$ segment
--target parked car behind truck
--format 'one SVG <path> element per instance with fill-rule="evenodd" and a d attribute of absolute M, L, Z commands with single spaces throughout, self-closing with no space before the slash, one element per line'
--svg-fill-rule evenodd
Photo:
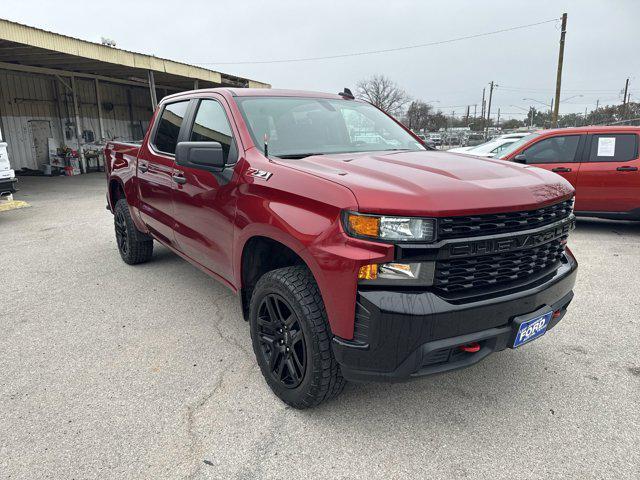
<path fill-rule="evenodd" d="M 575 207 L 576 215 L 615 219 L 640 220 L 640 154 L 639 150 L 640 127 L 616 126 L 593 126 L 587 127 L 556 129 L 535 132 L 511 145 L 500 154 L 499 158 L 535 166 L 557 173 L 573 185 L 576 190 Z"/>
<path fill-rule="evenodd" d="M 17 191 L 16 185 L 17 181 L 14 170 L 11 167 L 7 150 L 7 143 L 3 142 L 2 138 L 2 134 L 0 131 L 0 197 L 9 196 Z"/>
<path fill-rule="evenodd" d="M 340 393 L 346 380 L 398 381 L 470 366 L 496 351 L 518 347 L 543 335 L 560 321 L 572 299 L 577 263 L 565 243 L 574 225 L 572 185 L 556 175 L 537 168 L 428 150 L 398 122 L 369 104 L 349 96 L 278 90 L 206 89 L 165 97 L 156 111 L 142 145 L 107 143 L 108 208 L 113 212 L 118 249 L 125 263 L 135 264 L 151 260 L 155 240 L 238 293 L 250 330 L 254 352 L 266 382 L 283 401 L 299 409 L 313 406 Z M 352 131 L 392 140 L 389 145 L 371 144 L 352 137 Z"/>
<path fill-rule="evenodd" d="M 518 140 L 528 135 L 528 133 L 513 133 L 509 134 L 505 134 L 481 144 L 474 146 L 460 147 L 447 150 L 451 153 L 462 153 L 470 155 L 492 158 L 499 155 L 512 144 Z"/>

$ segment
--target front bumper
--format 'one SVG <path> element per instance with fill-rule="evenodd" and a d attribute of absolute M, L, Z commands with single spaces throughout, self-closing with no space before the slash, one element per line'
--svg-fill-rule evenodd
<path fill-rule="evenodd" d="M 394 382 L 466 367 L 475 364 L 490 354 L 511 346 L 514 333 L 513 318 L 549 307 L 561 313 L 547 326 L 547 331 L 553 328 L 563 317 L 572 298 L 578 263 L 567 250 L 565 260 L 555 273 L 529 288 L 467 303 L 448 301 L 432 292 L 360 290 L 358 296 L 354 340 L 349 340 L 333 337 L 333 351 L 345 378 L 352 381 L 379 381 Z M 477 341 L 481 348 L 475 353 L 463 352 L 459 347 Z"/>
<path fill-rule="evenodd" d="M 5 195 L 14 193 L 18 191 L 16 185 L 18 180 L 14 177 L 10 178 L 0 178 L 0 195 Z"/>

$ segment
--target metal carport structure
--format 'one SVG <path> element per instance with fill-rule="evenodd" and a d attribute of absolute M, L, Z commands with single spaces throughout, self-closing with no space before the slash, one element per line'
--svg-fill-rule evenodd
<path fill-rule="evenodd" d="M 260 88 L 270 88 L 269 84 L 162 58 L 128 51 L 63 35 L 0 19 L 0 126 L 8 143 L 9 155 L 16 170 L 23 166 L 38 167 L 39 144 L 34 137 L 34 125 L 41 121 L 45 128 L 43 134 L 64 143 L 74 142 L 79 152 L 81 163 L 85 166 L 83 146 L 91 136 L 101 141 L 116 136 L 133 139 L 143 131 L 159 98 L 178 91 L 222 86 Z"/>

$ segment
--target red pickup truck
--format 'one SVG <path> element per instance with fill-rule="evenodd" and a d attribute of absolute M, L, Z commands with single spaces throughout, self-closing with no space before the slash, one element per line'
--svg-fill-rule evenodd
<path fill-rule="evenodd" d="M 572 185 L 557 175 L 540 169 L 496 160 L 481 160 L 432 150 L 390 116 L 346 92 L 336 95 L 294 91 L 245 89 L 205 89 L 164 97 L 141 145 L 110 142 L 106 147 L 109 209 L 113 212 L 118 249 L 124 262 L 134 265 L 151 259 L 155 240 L 238 293 L 250 332 L 257 361 L 269 386 L 283 401 L 297 408 L 311 407 L 340 393 L 346 380 L 397 381 L 470 366 L 494 352 L 523 345 L 543 335 L 561 320 L 573 296 L 577 262 L 565 244 L 574 225 Z"/>
<path fill-rule="evenodd" d="M 615 219 L 640 220 L 640 127 L 626 126 L 587 126 L 587 127 L 556 129 L 536 132 L 517 141 L 502 152 L 499 158 L 536 166 L 552 171 L 564 177 L 575 187 L 575 215 Z"/>

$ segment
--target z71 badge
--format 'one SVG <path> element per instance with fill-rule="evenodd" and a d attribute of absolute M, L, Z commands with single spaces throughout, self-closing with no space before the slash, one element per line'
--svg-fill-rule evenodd
<path fill-rule="evenodd" d="M 258 178 L 260 178 L 264 180 L 269 180 L 269 179 L 272 175 L 272 173 L 267 171 L 260 170 L 252 168 L 250 168 L 246 171 L 246 175 Z"/>

